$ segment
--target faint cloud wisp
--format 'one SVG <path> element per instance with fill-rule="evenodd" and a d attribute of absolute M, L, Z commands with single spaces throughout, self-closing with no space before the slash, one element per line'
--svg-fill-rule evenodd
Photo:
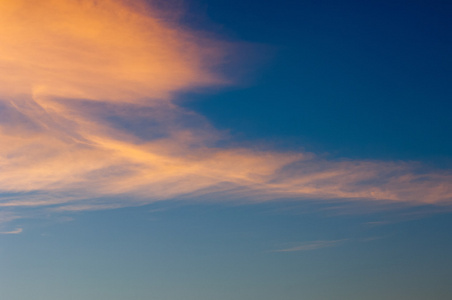
<path fill-rule="evenodd" d="M 293 247 L 277 250 L 272 251 L 275 252 L 290 252 L 307 251 L 333 247 L 337 246 L 341 244 L 347 240 L 330 240 L 332 241 L 318 240 L 320 241 L 315 241 L 303 243 L 299 245 Z"/>
<path fill-rule="evenodd" d="M 8 231 L 0 232 L 0 234 L 8 235 L 13 234 L 19 234 L 23 232 L 23 229 L 21 228 L 17 228 L 17 229 L 10 231 Z"/>

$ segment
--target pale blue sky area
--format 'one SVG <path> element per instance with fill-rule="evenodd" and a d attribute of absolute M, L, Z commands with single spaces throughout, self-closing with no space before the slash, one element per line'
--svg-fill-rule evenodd
<path fill-rule="evenodd" d="M 452 243 L 447 229 L 452 226 L 450 214 L 418 215 L 425 210 L 400 208 L 391 212 L 351 212 L 348 206 L 338 206 L 335 211 L 322 209 L 320 205 L 287 203 L 238 206 L 224 205 L 182 205 L 174 203 L 150 205 L 145 207 L 78 214 L 72 220 L 63 215 L 60 221 L 21 222 L 28 229 L 20 235 L 1 236 L 1 298 L 14 300 L 33 299 L 39 300 L 68 299 L 226 299 L 369 299 L 448 299 L 452 292 L 450 287 Z"/>

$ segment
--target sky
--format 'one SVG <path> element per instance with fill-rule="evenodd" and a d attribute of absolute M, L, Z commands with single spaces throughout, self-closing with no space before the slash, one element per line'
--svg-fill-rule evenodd
<path fill-rule="evenodd" d="M 309 299 L 450 299 L 452 276 L 452 154 L 451 89 L 452 4 L 448 1 L 259 1 L 37 0 L 0 0 L 0 298 L 13 300 L 194 299 Z"/>

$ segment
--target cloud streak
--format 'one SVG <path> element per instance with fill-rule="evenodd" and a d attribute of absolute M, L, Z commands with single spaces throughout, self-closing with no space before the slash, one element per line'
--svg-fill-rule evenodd
<path fill-rule="evenodd" d="M 38 207 L 56 212 L 104 209 L 141 205 L 167 199 L 200 199 L 221 201 L 235 199 L 259 202 L 283 198 L 300 199 L 330 199 L 383 200 L 412 203 L 450 204 L 452 197 L 452 174 L 442 171 L 426 171 L 417 163 L 372 161 L 331 161 L 319 158 L 310 153 L 286 153 L 217 146 L 219 141 L 227 140 L 224 134 L 214 129 L 202 116 L 177 106 L 173 101 L 179 93 L 205 87 L 219 86 L 229 83 L 216 70 L 223 62 L 231 45 L 203 37 L 201 33 L 182 28 L 176 21 L 161 18 L 161 13 L 144 2 L 111 0 L 100 1 L 86 0 L 71 1 L 63 0 L 0 0 L 0 133 L 0 207 L 19 214 L 22 208 Z"/>
<path fill-rule="evenodd" d="M 274 252 L 290 252 L 309 251 L 316 250 L 324 248 L 328 248 L 337 246 L 344 242 L 346 240 L 333 240 L 329 241 L 322 240 L 318 241 L 307 242 L 294 247 L 287 248 L 273 251 Z"/>
<path fill-rule="evenodd" d="M 0 232 L 0 234 L 7 235 L 15 234 L 19 234 L 23 232 L 23 229 L 22 228 L 18 228 L 12 231 Z"/>

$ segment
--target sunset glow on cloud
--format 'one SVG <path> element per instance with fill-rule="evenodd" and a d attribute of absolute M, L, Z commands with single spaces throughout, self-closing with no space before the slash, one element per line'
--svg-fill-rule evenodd
<path fill-rule="evenodd" d="M 355 160 L 334 161 L 318 157 L 314 154 L 261 151 L 235 147 L 223 148 L 214 145 L 225 138 L 222 133 L 212 128 L 202 116 L 177 106 L 173 101 L 177 94 L 204 87 L 221 86 L 228 82 L 217 70 L 228 51 L 225 43 L 208 39 L 173 22 L 159 18 L 156 10 L 144 3 L 135 1 L 133 6 L 126 1 L 60 0 L 0 0 L 0 148 L 0 207 L 10 209 L 19 216 L 21 207 L 43 207 L 55 211 L 73 211 L 135 206 L 167 199 L 195 199 L 215 193 L 218 199 L 237 199 L 258 202 L 279 199 L 325 199 L 386 200 L 411 203 L 450 204 L 452 197 L 452 175 L 442 171 L 426 171 L 417 163 Z M 123 124 L 132 120 L 142 120 L 140 128 L 128 128 Z M 5 233 L 21 233 L 19 229 Z"/>
<path fill-rule="evenodd" d="M 209 64 L 221 53 L 212 45 L 202 44 L 202 39 L 153 16 L 151 11 L 144 2 L 135 1 L 133 6 L 125 1 L 94 1 L 90 0 L 72 1 L 42 0 L 30 2 L 25 0 L 13 1 L 3 0 L 0 5 L 2 46 L 0 52 L 2 73 L 0 91 L 4 97 L 34 96 L 35 100 L 41 97 L 82 98 L 92 100 L 134 102 L 144 98 L 151 99 L 168 98 L 170 94 L 180 90 L 221 82 L 209 70 Z"/>

